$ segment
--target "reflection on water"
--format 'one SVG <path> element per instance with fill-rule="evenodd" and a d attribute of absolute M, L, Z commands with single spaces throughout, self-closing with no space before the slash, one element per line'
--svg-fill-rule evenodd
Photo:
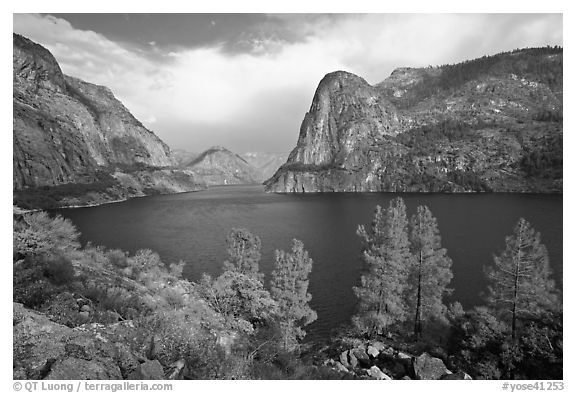
<path fill-rule="evenodd" d="M 141 248 L 149 248 L 158 252 L 166 263 L 186 261 L 184 276 L 196 281 L 203 273 L 219 275 L 225 255 L 225 237 L 232 227 L 245 227 L 262 239 L 261 269 L 269 277 L 273 264 L 274 249 L 289 249 L 292 237 L 302 240 L 314 261 L 309 289 L 313 296 L 312 307 L 318 312 L 318 320 L 308 327 L 310 338 L 326 336 L 329 330 L 349 321 L 355 307 L 355 300 L 351 287 L 358 284 L 362 266 L 359 257 L 361 244 L 355 233 L 358 225 L 369 223 L 376 204 L 386 206 L 390 199 L 398 195 L 404 197 L 410 216 L 420 204 L 428 205 L 438 221 L 443 243 L 453 261 L 453 300 L 459 300 L 466 308 L 480 303 L 479 293 L 486 287 L 482 274 L 482 266 L 492 261 L 492 255 L 503 249 L 505 236 L 511 234 L 518 219 L 524 216 L 542 235 L 542 240 L 548 249 L 555 279 L 561 287 L 562 267 L 562 196 L 525 194 L 427 194 L 351 193 L 288 195 L 266 194 L 261 186 L 225 186 L 200 192 L 142 198 L 97 207 L 59 210 L 59 214 L 71 219 L 82 233 L 82 241 L 114 248 L 120 248 L 132 252 Z"/>

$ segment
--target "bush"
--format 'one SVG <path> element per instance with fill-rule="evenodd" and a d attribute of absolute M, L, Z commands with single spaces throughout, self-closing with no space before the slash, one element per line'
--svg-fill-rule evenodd
<path fill-rule="evenodd" d="M 508 327 L 497 319 L 485 308 L 476 308 L 457 317 L 454 322 L 448 348 L 451 355 L 451 364 L 462 368 L 476 379 L 562 379 L 562 323 L 561 312 L 545 312 L 524 322 L 521 332 L 515 340 L 511 338 Z"/>
<path fill-rule="evenodd" d="M 58 292 L 57 288 L 43 277 L 39 268 L 22 262 L 14 266 L 13 281 L 13 301 L 21 303 L 28 308 L 37 309 L 42 305 L 54 297 Z"/>
<path fill-rule="evenodd" d="M 128 267 L 128 258 L 127 253 L 119 249 L 115 249 L 107 251 L 105 255 L 108 260 L 114 267 L 122 269 Z"/>
<path fill-rule="evenodd" d="M 102 315 L 108 318 L 110 312 L 116 313 L 124 319 L 133 319 L 149 313 L 153 310 L 146 305 L 142 299 L 136 294 L 122 287 L 113 285 L 113 283 L 108 284 L 100 282 L 84 280 L 81 292 L 83 296 L 92 301 Z"/>
<path fill-rule="evenodd" d="M 213 309 L 227 318 L 229 327 L 242 329 L 245 333 L 252 333 L 254 328 L 272 320 L 278 311 L 278 307 L 268 291 L 264 289 L 262 282 L 256 278 L 234 271 L 226 271 L 214 280 L 205 274 L 198 288 L 198 293 Z"/>
<path fill-rule="evenodd" d="M 13 250 L 14 260 L 20 259 L 29 256 L 35 256 L 55 254 L 78 249 L 80 245 L 78 240 L 80 235 L 76 228 L 70 221 L 59 216 L 51 217 L 45 212 L 36 212 L 32 213 L 27 213 L 13 219 Z"/>
<path fill-rule="evenodd" d="M 66 257 L 62 255 L 54 256 L 29 256 L 25 259 L 18 262 L 14 265 L 13 274 L 13 300 L 24 304 L 25 306 L 36 309 L 43 305 L 67 287 L 71 286 L 76 279 L 75 272 L 70 260 Z"/>
<path fill-rule="evenodd" d="M 43 267 L 43 272 L 44 276 L 52 283 L 57 286 L 66 285 L 72 283 L 75 279 L 75 271 L 70 260 L 66 256 L 60 255 L 56 255 L 44 260 Z"/>

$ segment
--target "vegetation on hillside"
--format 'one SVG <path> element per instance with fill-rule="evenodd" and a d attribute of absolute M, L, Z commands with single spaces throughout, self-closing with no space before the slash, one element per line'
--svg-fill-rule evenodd
<path fill-rule="evenodd" d="M 562 58 L 549 57 L 563 54 L 563 47 L 552 46 L 538 48 L 522 49 L 484 57 L 455 64 L 447 64 L 434 67 L 429 67 L 441 72 L 424 73 L 421 81 L 411 88 L 408 95 L 396 100 L 393 95 L 389 98 L 399 107 L 404 108 L 411 107 L 431 96 L 454 90 L 469 82 L 484 76 L 492 76 L 497 77 L 510 74 L 523 75 L 528 79 L 546 84 L 553 90 L 561 89 L 563 78 L 563 65 Z"/>
<path fill-rule="evenodd" d="M 26 307 L 43 312 L 53 321 L 72 328 L 96 323 L 109 327 L 121 321 L 131 321 L 132 339 L 119 335 L 118 342 L 143 358 L 157 360 L 166 371 L 176 364 L 185 365 L 179 379 L 239 379 L 342 378 L 343 374 L 331 367 L 324 356 L 302 343 L 308 325 L 318 316 L 310 307 L 309 276 L 313 263 L 302 242 L 294 240 L 291 251 L 276 251 L 275 266 L 268 287 L 259 269 L 261 244 L 259 238 L 244 229 L 233 229 L 226 240 L 228 257 L 218 278 L 205 275 L 199 282 L 191 282 L 182 277 L 183 262 L 167 266 L 152 250 L 140 250 L 133 255 L 90 245 L 80 247 L 78 230 L 67 220 L 39 212 L 14 216 L 13 240 L 13 299 Z M 377 206 L 370 228 L 359 226 L 358 232 L 363 244 L 362 260 L 365 270 L 354 292 L 358 298 L 358 309 L 350 327 L 330 339 L 334 349 L 341 343 L 376 339 L 386 342 L 397 350 L 434 354 L 453 370 L 461 370 L 479 379 L 562 379 L 563 338 L 561 297 L 552 280 L 546 250 L 537 233 L 526 220 L 520 219 L 512 235 L 506 239 L 506 248 L 494 257 L 494 263 L 485 269 L 489 283 L 485 305 L 465 311 L 458 302 L 449 303 L 452 262 L 442 245 L 437 222 L 428 207 L 421 205 L 409 220 L 403 199 L 395 198 L 386 209 Z"/>
<path fill-rule="evenodd" d="M 313 263 L 301 243 L 295 240 L 292 252 L 277 251 L 277 268 L 273 271 L 272 291 L 265 289 L 262 274 L 258 272 L 260 239 L 243 229 L 232 230 L 228 238 L 229 259 L 224 265 L 224 272 L 215 278 L 205 275 L 200 282 L 194 283 L 182 278 L 182 263 L 166 266 L 152 250 L 140 250 L 133 255 L 117 250 L 109 250 L 89 244 L 82 248 L 78 242 L 79 234 L 72 224 L 59 216 L 52 218 L 45 212 L 17 215 L 14 220 L 13 300 L 29 308 L 47 313 L 53 321 L 73 328 L 88 323 L 110 324 L 131 319 L 135 330 L 133 341 L 121 342 L 140 356 L 158 360 L 166 370 L 176 362 L 183 362 L 187 371 L 183 378 L 222 379 L 334 378 L 338 375 L 328 368 L 306 364 L 299 359 L 300 343 L 305 334 L 304 327 L 315 319 L 315 314 L 308 306 L 311 297 L 307 290 L 308 276 Z M 89 313 L 79 309 L 78 300 L 88 306 Z"/>
<path fill-rule="evenodd" d="M 55 186 L 45 186 L 28 189 L 14 190 L 14 204 L 25 209 L 38 209 L 36 208 L 51 209 L 61 207 L 62 200 L 86 196 L 95 193 L 101 193 L 105 194 L 110 193 L 111 189 L 120 187 L 119 182 L 109 173 L 105 171 L 98 171 L 91 174 L 87 174 L 74 183 L 63 184 Z"/>

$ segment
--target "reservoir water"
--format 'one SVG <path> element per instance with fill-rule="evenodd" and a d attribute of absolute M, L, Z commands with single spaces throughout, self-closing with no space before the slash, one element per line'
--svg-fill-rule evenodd
<path fill-rule="evenodd" d="M 95 207 L 57 210 L 58 214 L 71 219 L 82 233 L 82 242 L 127 250 L 132 253 L 140 248 L 148 248 L 158 252 L 165 263 L 185 262 L 184 276 L 195 281 L 204 273 L 219 275 L 226 256 L 225 240 L 230 228 L 246 228 L 262 239 L 262 259 L 260 266 L 268 281 L 272 269 L 275 249 L 290 250 L 292 237 L 302 240 L 314 262 L 309 289 L 313 297 L 311 304 L 319 319 L 307 328 L 310 339 L 328 336 L 330 330 L 348 322 L 355 311 L 356 300 L 351 287 L 358 284 L 361 275 L 360 244 L 356 231 L 359 224 L 369 224 L 376 205 L 387 206 L 389 201 L 398 195 L 404 198 L 410 216 L 414 213 L 418 205 L 427 205 L 437 218 L 443 245 L 452 259 L 454 278 L 451 285 L 454 291 L 449 300 L 458 300 L 467 308 L 481 303 L 481 294 L 486 285 L 482 271 L 484 265 L 492 263 L 492 256 L 505 248 L 505 237 L 511 234 L 519 218 L 525 217 L 540 234 L 548 250 L 554 278 L 562 288 L 562 195 L 526 194 L 404 194 L 370 193 L 296 194 L 289 195 L 264 193 L 263 186 L 223 186 L 200 192 L 146 197 Z"/>

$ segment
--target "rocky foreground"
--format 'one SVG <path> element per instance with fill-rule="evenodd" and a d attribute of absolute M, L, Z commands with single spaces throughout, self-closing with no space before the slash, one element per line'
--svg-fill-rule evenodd
<path fill-rule="evenodd" d="M 87 322 L 72 328 L 55 322 L 58 310 L 53 308 L 51 318 L 44 314 L 26 308 L 20 303 L 13 303 L 14 368 L 13 379 L 99 380 L 120 379 L 143 380 L 164 379 L 188 379 L 191 375 L 183 359 L 164 365 L 157 359 L 154 337 L 141 337 L 134 323 L 130 320 L 107 324 L 89 322 L 94 311 L 88 301 L 80 297 L 76 299 L 71 293 L 59 294 L 59 304 L 66 309 L 69 318 L 71 308 L 75 310 L 77 320 Z M 416 356 L 395 350 L 378 341 L 374 341 L 343 351 L 337 359 L 328 358 L 316 367 L 332 368 L 334 378 L 348 379 L 403 380 L 430 380 L 473 379 L 464 372 L 452 373 L 441 360 L 426 353 Z M 224 351 L 227 347 L 227 340 L 218 340 Z"/>
<path fill-rule="evenodd" d="M 405 380 L 415 379 L 420 380 L 466 380 L 472 380 L 470 376 L 462 371 L 454 373 L 447 368 L 442 360 L 426 353 L 416 356 L 399 351 L 378 341 L 371 341 L 342 352 L 337 359 L 328 359 L 325 364 L 350 377 L 384 380 L 400 379 Z"/>
<path fill-rule="evenodd" d="M 164 379 L 165 375 L 161 364 L 156 360 L 147 359 L 132 351 L 123 340 L 130 340 L 129 335 L 133 336 L 134 326 L 130 321 L 108 325 L 88 324 L 72 328 L 53 322 L 45 315 L 25 308 L 20 303 L 13 304 L 14 362 L 13 379 L 83 380 L 88 379 L 97 380 L 120 379 Z M 91 307 L 78 303 L 79 317 L 89 318 Z"/>
<path fill-rule="evenodd" d="M 336 191 L 433 192 L 562 192 L 563 49 L 550 47 L 514 51 L 452 65 L 431 68 L 403 68 L 395 70 L 387 80 L 373 86 L 360 77 L 342 70 L 327 74 L 319 84 L 309 110 L 302 123 L 298 141 L 287 161 L 266 183 L 267 190 L 273 192 L 332 192 Z"/>

